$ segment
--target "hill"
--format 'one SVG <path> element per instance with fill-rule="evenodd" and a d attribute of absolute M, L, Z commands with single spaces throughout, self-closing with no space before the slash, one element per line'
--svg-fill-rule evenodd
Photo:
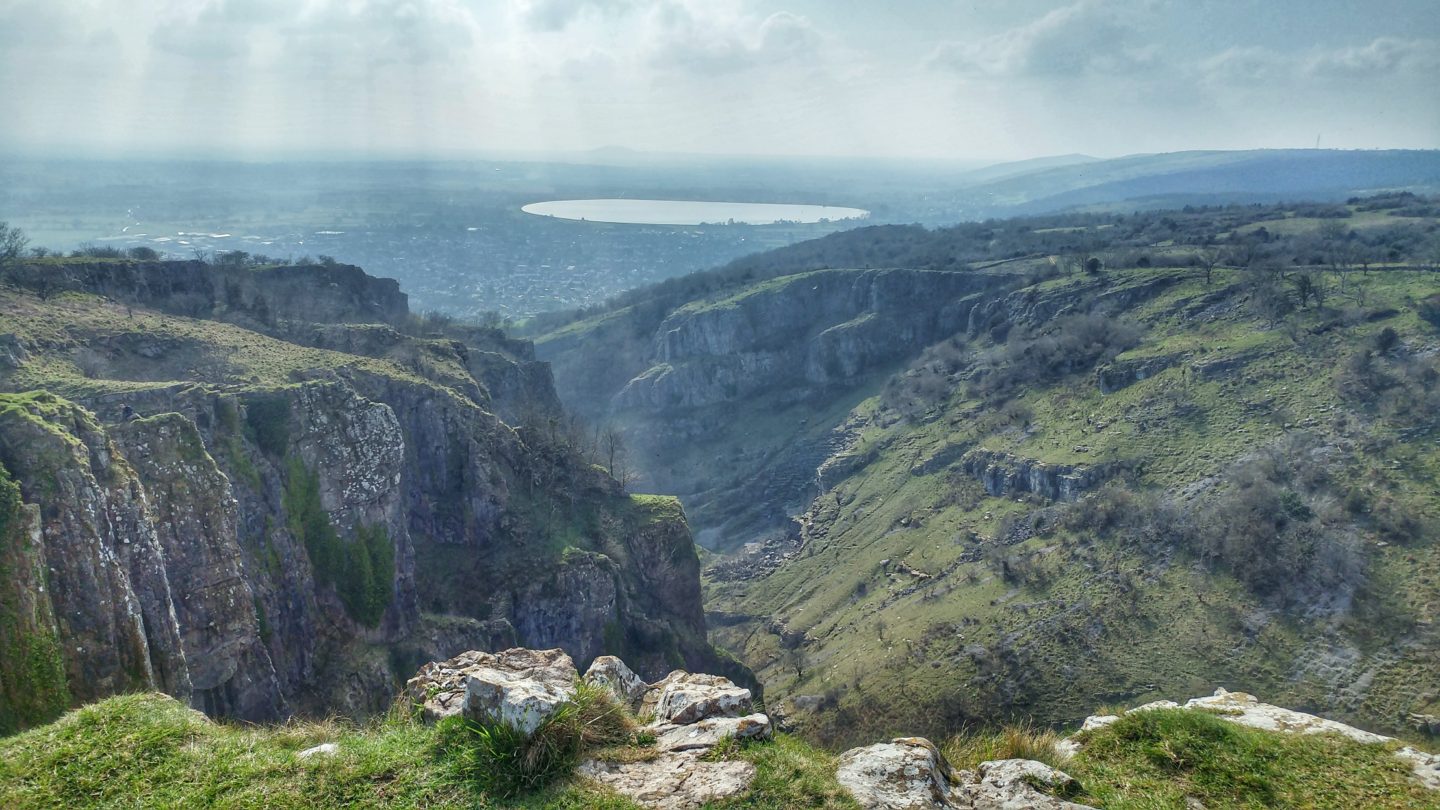
<path fill-rule="evenodd" d="M 722 552 L 707 568 L 706 604 L 715 638 L 760 672 L 775 705 L 818 738 L 850 741 L 895 732 L 943 733 L 969 723 L 1027 717 L 1041 723 L 1078 722 L 1095 700 L 1138 701 L 1224 683 L 1386 729 L 1419 733 L 1440 710 L 1432 606 L 1437 596 L 1436 397 L 1437 224 L 1433 200 L 1397 195 L 1332 204 L 1246 206 L 1005 220 L 940 229 L 865 228 L 749 259 L 700 277 L 661 285 L 536 336 L 538 354 L 553 362 L 561 395 L 629 436 L 638 473 L 681 495 L 702 542 Z"/>
<path fill-rule="evenodd" d="M 214 716 L 256 721 L 339 713 L 358 718 L 384 711 L 401 680 L 424 660 L 519 643 L 563 647 L 584 663 L 604 652 L 624 653 L 652 677 L 682 663 L 730 671 L 706 640 L 695 552 L 684 516 L 672 499 L 629 496 L 571 442 L 545 366 L 534 361 L 530 346 L 492 331 L 411 316 L 397 285 L 343 265 L 281 267 L 81 258 L 10 262 L 0 273 L 0 449 L 0 732 L 49 720 L 69 706 L 136 690 L 161 690 Z"/>

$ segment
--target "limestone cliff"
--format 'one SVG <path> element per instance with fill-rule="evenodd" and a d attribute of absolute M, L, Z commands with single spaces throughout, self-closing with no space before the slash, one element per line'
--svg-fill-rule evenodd
<path fill-rule="evenodd" d="M 528 346 L 489 330 L 450 328 L 420 337 L 403 334 L 404 299 L 392 285 L 348 267 L 258 271 L 246 279 L 197 263 L 71 264 L 48 280 L 40 267 L 10 272 L 0 288 L 7 362 L 0 366 L 0 464 L 17 483 L 22 500 L 0 531 L 26 541 L 6 544 L 0 641 L 41 649 L 50 638 L 69 693 L 42 711 L 20 712 L 13 726 L 45 719 L 66 704 L 137 689 L 162 689 L 213 715 L 253 720 L 333 712 L 361 715 L 383 710 L 414 664 L 468 649 L 524 644 L 562 647 L 579 661 L 622 651 L 650 678 L 677 666 L 725 667 L 706 640 L 695 555 L 683 515 L 670 499 L 636 499 L 587 462 L 551 428 L 562 418 L 545 365 L 535 362 Z M 223 305 L 232 282 L 241 300 L 272 300 L 264 323 Z M 4 700 L 37 686 L 33 677 L 6 671 Z M 302 321 L 305 295 L 328 324 Z"/>
<path fill-rule="evenodd" d="M 795 273 L 727 289 L 661 313 L 641 304 L 537 338 L 538 355 L 554 363 L 562 400 L 597 422 L 617 425 L 631 447 L 632 471 L 644 487 L 679 493 L 698 521 L 702 543 L 724 550 L 783 526 L 815 493 L 815 468 L 834 451 L 832 431 L 847 409 L 825 406 L 862 400 L 895 366 L 928 344 L 969 327 L 975 311 L 1015 283 L 1011 275 L 984 272 L 912 269 L 824 269 Z"/>

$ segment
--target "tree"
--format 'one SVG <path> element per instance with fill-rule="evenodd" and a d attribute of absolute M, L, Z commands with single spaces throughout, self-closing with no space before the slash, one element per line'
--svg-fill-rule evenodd
<path fill-rule="evenodd" d="M 0 266 L 8 264 L 19 258 L 24 251 L 29 241 L 20 228 L 9 226 L 7 222 L 0 221 Z"/>
<path fill-rule="evenodd" d="M 1204 271 L 1205 283 L 1208 287 L 1212 281 L 1213 271 L 1219 263 L 1222 255 L 1217 246 L 1207 245 L 1200 248 L 1195 255 L 1196 260 Z"/>
<path fill-rule="evenodd" d="M 620 483 L 623 489 L 630 481 L 630 474 L 626 465 L 627 452 L 621 432 L 616 428 L 612 426 L 606 428 L 600 436 L 600 450 L 605 455 L 607 472 Z"/>
<path fill-rule="evenodd" d="M 1094 275 L 1099 273 L 1103 267 L 1103 262 L 1097 257 L 1091 256 L 1084 261 L 1084 269 L 1087 274 Z"/>

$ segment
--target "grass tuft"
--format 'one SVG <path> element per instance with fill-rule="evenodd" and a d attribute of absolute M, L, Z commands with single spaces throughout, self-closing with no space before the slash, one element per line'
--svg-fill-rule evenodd
<path fill-rule="evenodd" d="M 634 723 L 623 708 L 613 701 L 607 689 L 580 683 L 573 698 L 561 706 L 528 737 L 510 726 L 498 723 L 479 723 L 459 717 L 446 718 L 438 730 L 441 749 L 453 762 L 458 773 L 489 795 L 510 799 L 543 788 L 570 774 L 586 750 L 629 743 L 634 737 Z"/>
<path fill-rule="evenodd" d="M 973 769 L 983 762 L 1004 759 L 1021 759 L 1034 760 L 1056 767 L 1061 767 L 1063 759 L 1055 747 L 1061 737 L 1052 730 L 1035 728 L 1026 724 L 990 730 L 963 731 L 947 740 L 942 747 L 942 752 L 952 767 L 963 770 Z"/>

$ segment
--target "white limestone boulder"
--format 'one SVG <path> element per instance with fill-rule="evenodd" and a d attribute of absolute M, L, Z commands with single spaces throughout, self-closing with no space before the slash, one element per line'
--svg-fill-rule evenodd
<path fill-rule="evenodd" d="M 530 734 L 561 704 L 573 697 L 578 674 L 570 657 L 561 649 L 541 650 L 514 648 L 499 653 L 467 652 L 446 661 L 427 664 L 407 684 L 407 694 L 426 720 L 431 721 L 461 713 L 478 722 L 501 722 Z"/>
<path fill-rule="evenodd" d="M 755 775 L 755 767 L 750 763 L 742 761 L 709 762 L 702 759 L 702 750 L 662 753 L 650 760 L 623 763 L 592 760 L 581 763 L 576 772 L 612 789 L 644 807 L 656 810 L 696 810 L 710 803 L 740 795 L 748 789 Z"/>
<path fill-rule="evenodd" d="M 837 769 L 837 780 L 866 810 L 928 810 L 951 807 L 951 788 L 947 774 L 949 769 L 937 747 L 926 738 L 896 738 L 888 743 L 880 743 L 852 749 L 840 756 Z"/>
<path fill-rule="evenodd" d="M 600 656 L 594 660 L 583 676 L 583 680 L 587 683 L 608 689 L 620 703 L 633 711 L 638 709 L 649 685 L 616 656 Z"/>
<path fill-rule="evenodd" d="M 723 677 L 677 670 L 670 673 L 666 678 L 650 687 L 644 699 L 644 707 L 653 711 L 655 724 L 687 725 L 710 717 L 737 717 L 750 709 L 752 698 L 751 692 Z"/>
<path fill-rule="evenodd" d="M 712 748 L 728 737 L 740 740 L 769 738 L 773 733 L 773 727 L 769 717 L 761 712 L 737 718 L 725 717 L 709 718 L 685 725 L 665 724 L 653 727 L 656 737 L 655 749 L 665 752 Z"/>

